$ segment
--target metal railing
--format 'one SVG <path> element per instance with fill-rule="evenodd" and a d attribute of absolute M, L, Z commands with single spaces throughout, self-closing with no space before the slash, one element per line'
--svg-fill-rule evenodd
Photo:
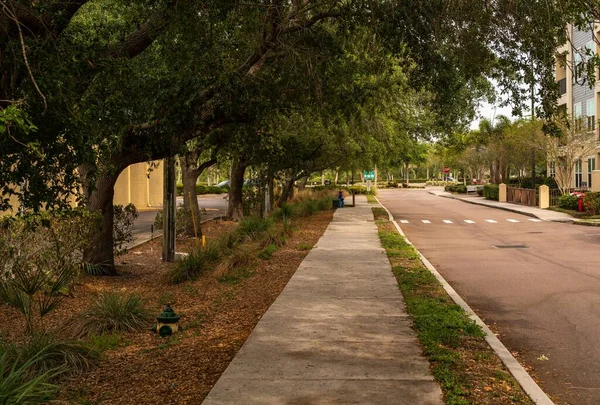
<path fill-rule="evenodd" d="M 562 194 L 561 190 L 559 189 L 550 189 L 550 199 L 549 203 L 550 207 L 554 207 L 558 206 L 558 202 L 560 197 Z"/>
<path fill-rule="evenodd" d="M 536 189 L 531 189 L 519 188 L 507 187 L 507 202 L 512 203 L 529 206 L 536 206 L 537 202 Z"/>

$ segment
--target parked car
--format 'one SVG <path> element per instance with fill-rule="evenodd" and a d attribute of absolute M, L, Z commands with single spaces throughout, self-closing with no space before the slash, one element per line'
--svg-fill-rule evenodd
<path fill-rule="evenodd" d="M 220 188 L 224 187 L 228 187 L 230 183 L 230 181 L 228 180 L 224 180 L 226 181 L 223 181 L 217 184 L 216 187 L 220 187 Z"/>
<path fill-rule="evenodd" d="M 250 185 L 259 186 L 260 184 L 260 180 L 256 179 L 245 179 L 244 181 L 244 185 Z M 230 180 L 226 180 L 217 184 L 216 187 L 229 187 L 230 185 Z"/>

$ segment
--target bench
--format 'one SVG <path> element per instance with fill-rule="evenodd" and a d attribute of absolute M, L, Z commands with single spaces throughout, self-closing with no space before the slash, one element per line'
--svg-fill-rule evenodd
<path fill-rule="evenodd" d="M 484 187 L 480 185 L 468 185 L 467 188 L 467 193 L 473 192 L 477 192 L 478 188 L 479 189 Z"/>

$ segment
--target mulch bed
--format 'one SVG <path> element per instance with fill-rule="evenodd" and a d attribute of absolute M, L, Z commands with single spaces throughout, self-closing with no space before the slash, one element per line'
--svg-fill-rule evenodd
<path fill-rule="evenodd" d="M 219 282 L 218 271 L 205 274 L 196 280 L 177 285 L 169 285 L 163 277 L 173 264 L 161 262 L 161 240 L 155 240 L 139 247 L 116 260 L 121 277 L 86 277 L 75 292 L 74 297 L 68 299 L 44 321 L 48 329 L 59 329 L 64 320 L 84 309 L 93 295 L 103 290 L 133 293 L 141 296 L 146 306 L 158 315 L 163 305 L 169 302 L 181 317 L 180 325 L 184 328 L 183 332 L 164 339 L 148 331 L 124 334 L 119 347 L 105 352 L 98 367 L 79 375 L 61 381 L 61 403 L 110 404 L 200 404 L 243 344 L 261 317 L 278 296 L 307 253 L 306 244 L 315 244 L 324 232 L 332 217 L 332 211 L 325 211 L 308 218 L 293 219 L 297 229 L 284 246 L 274 253 L 270 260 L 258 260 L 258 264 L 250 276 L 236 283 Z M 231 222 L 210 222 L 205 225 L 203 230 L 209 240 L 237 225 Z M 10 337 L 17 338 L 23 329 L 17 314 L 2 324 L 0 333 L 11 331 Z M 177 251 L 185 251 L 196 241 L 179 239 Z M 0 310 L 9 316 L 12 309 L 3 306 Z"/>

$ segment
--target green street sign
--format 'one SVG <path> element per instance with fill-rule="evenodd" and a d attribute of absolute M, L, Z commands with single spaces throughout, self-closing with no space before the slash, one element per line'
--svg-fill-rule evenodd
<path fill-rule="evenodd" d="M 375 172 L 373 171 L 364 171 L 364 179 L 367 180 L 374 180 L 375 178 Z"/>

